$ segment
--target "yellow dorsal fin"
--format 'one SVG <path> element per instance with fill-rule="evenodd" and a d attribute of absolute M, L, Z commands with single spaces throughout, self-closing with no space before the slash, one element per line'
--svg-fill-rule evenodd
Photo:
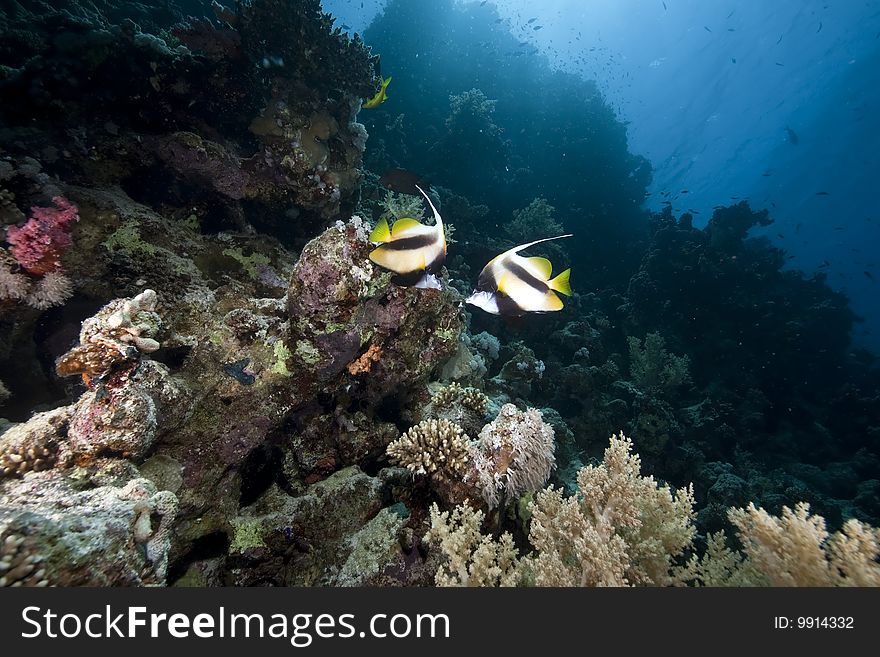
<path fill-rule="evenodd" d="M 553 279 L 548 282 L 548 285 L 551 289 L 567 296 L 572 296 L 572 291 L 570 283 L 570 277 L 571 269 L 569 268 L 562 272 Z"/>
<path fill-rule="evenodd" d="M 395 221 L 391 230 L 391 235 L 395 238 L 400 237 L 410 232 L 417 230 L 423 226 L 420 222 L 412 218 L 400 218 Z"/>
<path fill-rule="evenodd" d="M 527 258 L 528 263 L 538 272 L 540 273 L 544 280 L 548 280 L 551 276 L 552 272 L 552 264 L 548 259 L 536 256 Z"/>
<path fill-rule="evenodd" d="M 369 236 L 369 241 L 376 243 L 384 243 L 390 241 L 391 237 L 391 233 L 387 221 L 383 216 L 377 224 Z"/>

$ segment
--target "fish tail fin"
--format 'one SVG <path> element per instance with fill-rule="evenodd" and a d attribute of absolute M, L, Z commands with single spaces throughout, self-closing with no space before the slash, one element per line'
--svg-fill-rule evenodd
<path fill-rule="evenodd" d="M 376 243 L 384 243 L 390 241 L 391 237 L 391 231 L 387 219 L 383 217 L 379 221 L 369 236 L 369 241 Z"/>
<path fill-rule="evenodd" d="M 548 282 L 548 286 L 553 290 L 567 296 L 572 296 L 572 291 L 570 283 L 570 279 L 571 269 L 569 268 L 564 271 Z"/>

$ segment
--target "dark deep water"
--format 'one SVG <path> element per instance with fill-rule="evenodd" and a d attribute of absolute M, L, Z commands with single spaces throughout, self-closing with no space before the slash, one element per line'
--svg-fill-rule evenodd
<path fill-rule="evenodd" d="M 560 412 L 579 436 L 607 432 L 620 422 L 646 441 L 658 440 L 655 472 L 676 481 L 706 481 L 708 498 L 749 499 L 758 492 L 746 473 L 755 459 L 780 478 L 769 498 L 819 483 L 830 496 L 854 496 L 877 511 L 877 477 L 851 462 L 849 475 L 829 476 L 843 454 L 876 450 L 876 430 L 843 427 L 853 421 L 877 425 L 876 250 L 880 235 L 871 181 L 878 171 L 877 93 L 870 75 L 880 57 L 880 5 L 776 4 L 768 17 L 742 3 L 672 3 L 647 10 L 642 2 L 584 11 L 577 3 L 469 3 L 392 1 L 361 10 L 357 2 L 327 4 L 380 55 L 382 76 L 392 76 L 388 102 L 361 116 L 371 136 L 364 163 L 375 172 L 402 166 L 488 210 L 451 216 L 465 272 L 472 278 L 494 250 L 485 245 L 572 231 L 576 237 L 559 245 L 579 295 L 567 310 L 579 317 L 533 316 L 512 327 L 476 311 L 470 328 L 525 342 L 548 367 L 529 399 Z M 691 384 L 649 399 L 601 381 L 610 360 L 627 352 L 626 337 L 659 332 L 670 352 L 689 356 Z M 641 77 L 634 79 L 621 42 L 638 42 L 643 57 Z M 592 348 L 595 322 L 609 322 L 619 342 Z M 531 225 L 514 219 L 535 198 L 547 199 L 552 211 L 534 213 Z M 680 70 L 663 85 L 643 73 L 675 64 Z M 677 154 L 659 162 L 640 155 L 634 143 Z M 820 22 L 828 40 L 823 47 L 811 45 Z M 780 80 L 762 75 L 767 68 L 793 71 Z M 788 85 L 776 108 L 770 108 L 780 83 Z M 841 163 L 840 135 L 847 140 L 850 155 Z M 793 76 L 811 76 L 797 88 L 787 82 Z M 634 111 L 623 103 L 646 96 Z M 749 71 L 732 80 L 734 65 Z M 690 149 L 695 155 L 687 166 L 680 163 Z M 722 48 L 717 38 L 739 39 Z M 818 134 L 824 121 L 829 135 Z"/>
<path fill-rule="evenodd" d="M 0 429 L 94 394 L 94 405 L 123 398 L 142 358 L 176 382 L 157 385 L 149 369 L 135 407 L 102 415 L 82 401 L 72 431 L 114 439 L 69 459 L 87 469 L 93 459 L 129 459 L 157 481 L 175 480 L 181 506 L 169 578 L 233 584 L 322 582 L 319 539 L 274 538 L 236 555 L 252 517 L 352 468 L 387 487 L 353 527 L 376 518 L 376 509 L 403 503 L 422 524 L 437 490 L 388 482 L 386 445 L 436 408 L 425 384 L 456 381 L 477 391 L 496 413 L 502 404 L 539 408 L 556 432 L 556 467 L 550 482 L 573 492 L 576 469 L 602 458 L 609 436 L 621 431 L 631 438 L 645 473 L 679 488 L 693 482 L 699 535 L 729 527 L 727 509 L 754 503 L 773 513 L 805 501 L 835 529 L 850 518 L 880 526 L 880 306 L 877 302 L 880 214 L 873 188 L 880 170 L 880 97 L 874 77 L 880 63 L 880 2 L 780 2 L 765 10 L 744 2 L 597 2 L 587 10 L 573 1 L 324 0 L 322 18 L 314 1 L 258 0 L 225 13 L 200 0 L 130 3 L 62 1 L 61 12 L 24 0 L 0 17 L 0 238 L 0 414 Z M 383 284 L 364 258 L 341 268 L 328 229 L 357 215 L 369 223 L 424 211 L 420 198 L 391 195 L 391 189 L 431 188 L 448 231 L 444 301 L 400 301 L 421 291 L 393 287 L 381 303 L 367 302 Z M 571 232 L 572 236 L 525 252 L 551 260 L 554 274 L 570 267 L 573 292 L 561 311 L 502 318 L 462 303 L 490 259 L 515 245 Z M 114 298 L 133 298 L 148 287 L 159 292 L 161 329 L 131 321 L 111 330 L 112 355 L 81 352 L 66 372 L 56 364 L 77 342 L 80 323 Z M 52 223 L 42 250 L 17 238 L 39 216 Z M 521 519 L 512 510 L 491 520 L 527 545 Z M 381 78 L 392 77 L 384 104 L 361 110 Z M 484 423 L 461 421 L 473 439 Z M 67 424 L 51 441 L 64 445 Z"/>

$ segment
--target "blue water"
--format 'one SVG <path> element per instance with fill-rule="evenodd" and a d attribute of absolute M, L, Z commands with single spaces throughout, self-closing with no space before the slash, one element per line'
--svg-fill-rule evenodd
<path fill-rule="evenodd" d="M 657 211 L 670 198 L 675 215 L 695 209 L 694 226 L 704 225 L 714 206 L 748 198 L 753 208 L 768 208 L 775 223 L 751 234 L 764 234 L 788 254 L 788 267 L 828 274 L 828 285 L 849 295 L 853 309 L 866 320 L 853 329 L 854 343 L 880 351 L 877 248 L 880 243 L 880 208 L 874 188 L 880 168 L 880 90 L 876 73 L 880 68 L 880 4 L 876 2 L 781 0 L 773 3 L 689 0 L 550 0 L 538 3 L 521 0 L 458 3 L 475 18 L 466 24 L 437 24 L 434 33 L 411 32 L 400 37 L 421 42 L 487 37 L 500 29 L 532 47 L 525 58 L 509 56 L 496 71 L 486 66 L 470 81 L 464 75 L 445 85 L 458 72 L 440 71 L 424 83 L 456 93 L 510 74 L 530 58 L 545 58 L 549 66 L 595 82 L 620 120 L 626 123 L 629 150 L 650 160 L 654 175 L 643 207 Z M 351 31 L 363 33 L 387 4 L 381 0 L 327 0 L 323 6 Z M 377 43 L 386 75 L 414 64 L 384 53 Z M 541 95 L 541 88 L 523 88 L 524 95 Z M 796 145 L 785 128 L 794 131 Z"/>

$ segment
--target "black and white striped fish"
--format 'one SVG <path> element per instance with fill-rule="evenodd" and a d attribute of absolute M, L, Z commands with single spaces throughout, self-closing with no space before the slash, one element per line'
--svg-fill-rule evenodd
<path fill-rule="evenodd" d="M 427 226 L 412 218 L 399 218 L 390 228 L 386 219 L 382 218 L 372 232 L 369 238 L 371 242 L 380 243 L 369 255 L 371 261 L 397 274 L 397 283 L 425 288 L 440 288 L 440 283 L 436 275 L 440 272 L 446 257 L 446 242 L 442 218 L 428 196 L 420 186 L 415 186 L 427 200 L 434 214 L 435 225 Z"/>
<path fill-rule="evenodd" d="M 552 278 L 552 263 L 543 257 L 523 257 L 517 254 L 527 248 L 546 241 L 571 237 L 570 234 L 535 241 L 515 247 L 501 254 L 488 263 L 480 273 L 476 290 L 464 301 L 492 314 L 510 316 L 518 316 L 530 312 L 549 312 L 562 310 L 563 304 L 557 293 L 571 296 L 570 277 L 570 268 Z"/>

